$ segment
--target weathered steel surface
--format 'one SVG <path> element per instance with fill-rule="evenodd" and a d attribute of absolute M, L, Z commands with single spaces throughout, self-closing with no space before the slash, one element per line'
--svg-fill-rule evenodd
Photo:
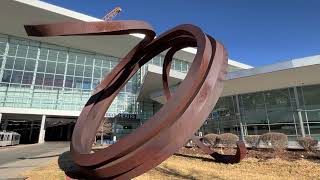
<path fill-rule="evenodd" d="M 224 155 L 216 152 L 209 147 L 202 143 L 198 137 L 194 136 L 190 139 L 205 153 L 208 154 L 214 158 L 216 162 L 229 163 L 239 163 L 243 158 L 244 160 L 247 151 L 244 142 L 241 141 L 237 142 L 237 151 L 235 155 Z M 168 78 L 170 70 L 172 60 L 174 53 L 180 49 L 171 48 L 167 53 L 164 60 L 162 75 L 163 88 L 165 96 L 167 100 L 171 98 L 171 95 L 168 83 Z M 213 40 L 214 39 L 209 36 L 210 40 L 213 41 Z"/>
<path fill-rule="evenodd" d="M 29 36 L 68 36 L 77 35 L 81 36 L 98 35 L 118 35 L 134 33 L 141 33 L 146 35 L 119 63 L 104 79 L 97 87 L 83 109 L 78 119 L 73 132 L 71 144 L 71 157 L 81 170 L 81 177 L 89 179 L 129 179 L 137 176 L 155 167 L 174 153 L 188 141 L 207 118 L 221 94 L 226 73 L 227 61 L 227 53 L 223 45 L 205 33 L 199 28 L 193 25 L 187 24 L 180 25 L 155 38 L 155 34 L 150 25 L 142 21 L 116 21 L 104 22 L 74 22 L 39 25 L 30 25 L 24 26 Z M 161 52 L 168 50 L 164 64 L 164 82 L 167 82 L 167 75 L 174 52 L 186 47 L 197 47 L 197 52 L 186 77 L 160 110 L 145 123 L 137 129 L 114 144 L 102 150 L 95 152 L 91 151 L 96 132 L 104 117 L 107 110 L 116 96 L 129 79 L 137 72 L 139 68 Z M 68 176 L 73 176 L 71 172 Z M 76 176 L 79 177 L 79 171 Z"/>

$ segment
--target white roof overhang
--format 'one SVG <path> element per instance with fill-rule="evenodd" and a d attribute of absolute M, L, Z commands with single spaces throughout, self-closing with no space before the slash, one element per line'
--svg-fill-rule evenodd
<path fill-rule="evenodd" d="M 282 62 L 277 63 L 257 68 L 250 69 L 237 71 L 228 73 L 227 79 L 224 84 L 224 88 L 222 96 L 227 96 L 262 91 L 298 86 L 317 84 L 320 84 L 320 54 L 319 56 L 315 56 L 298 59 Z M 155 83 L 158 82 L 158 90 L 152 92 L 148 94 L 143 95 L 143 97 L 148 97 L 151 99 L 160 103 L 165 103 L 165 98 L 162 91 L 162 87 L 161 74 L 158 74 L 158 77 L 153 76 L 148 78 L 150 79 L 147 83 L 152 80 L 153 84 L 153 88 L 156 89 Z M 172 86 L 171 90 L 174 91 L 175 86 Z M 144 88 L 148 86 L 147 84 L 144 84 Z M 184 80 L 180 77 L 180 81 Z M 141 92 L 146 92 L 142 90 Z M 175 79 L 178 77 L 174 77 Z"/>
<path fill-rule="evenodd" d="M 93 21 L 103 21 L 100 19 L 89 16 L 73 11 L 41 1 L 35 0 L 0 0 L 0 25 L 1 23 L 0 33 L 12 35 L 40 41 L 64 46 L 97 53 L 114 56 L 115 57 L 123 57 L 145 36 L 142 34 L 118 35 L 110 36 L 93 36 L 45 37 L 40 38 L 36 37 L 27 37 L 26 33 L 23 26 L 27 24 L 56 23 L 55 22 Z M 192 62 L 197 49 L 193 48 L 185 48 L 175 54 L 175 57 L 182 60 Z M 228 65 L 243 69 L 253 68 L 252 67 L 232 60 L 230 60 Z"/>

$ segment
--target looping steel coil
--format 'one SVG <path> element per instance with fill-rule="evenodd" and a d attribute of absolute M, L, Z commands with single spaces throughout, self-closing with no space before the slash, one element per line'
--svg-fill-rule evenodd
<path fill-rule="evenodd" d="M 29 36 L 58 36 L 121 35 L 135 33 L 145 34 L 144 38 L 124 57 L 96 88 L 78 118 L 73 133 L 70 149 L 73 162 L 81 167 L 81 177 L 89 179 L 129 179 L 137 176 L 155 167 L 173 154 L 188 141 L 201 126 L 212 110 L 222 92 L 224 79 L 226 75 L 227 59 L 227 52 L 222 44 L 205 33 L 197 26 L 186 24 L 180 25 L 166 32 L 155 38 L 155 33 L 148 23 L 141 21 L 112 21 L 108 22 L 101 21 L 97 22 L 71 22 L 51 24 L 31 25 L 24 26 Z M 141 67 L 157 55 L 167 50 L 163 66 L 163 72 L 164 91 L 168 101 L 147 121 L 128 135 L 106 148 L 96 152 L 91 151 L 97 130 L 113 100 L 128 81 Z M 173 55 L 178 51 L 187 47 L 196 47 L 197 51 L 191 66 L 185 78 L 171 96 L 168 86 L 168 75 Z"/>

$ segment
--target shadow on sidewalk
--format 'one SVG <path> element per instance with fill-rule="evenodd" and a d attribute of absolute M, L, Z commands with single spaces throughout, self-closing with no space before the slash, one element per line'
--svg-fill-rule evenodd
<path fill-rule="evenodd" d="M 30 159 L 39 159 L 46 158 L 57 157 L 61 155 L 59 154 L 55 154 L 57 155 L 44 156 L 30 157 L 25 157 L 17 158 L 21 160 Z"/>

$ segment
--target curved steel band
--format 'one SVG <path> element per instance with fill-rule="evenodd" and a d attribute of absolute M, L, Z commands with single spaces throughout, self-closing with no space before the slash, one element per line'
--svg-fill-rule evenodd
<path fill-rule="evenodd" d="M 90 178 L 127 179 L 137 176 L 155 167 L 174 153 L 188 141 L 207 118 L 221 94 L 225 77 L 227 64 L 227 54 L 223 45 L 204 33 L 200 28 L 188 24 L 180 25 L 155 38 L 155 34 L 150 25 L 141 21 L 112 21 L 108 22 L 89 22 L 63 23 L 43 25 L 33 25 L 25 26 L 28 35 L 39 36 L 100 35 L 114 35 L 134 33 L 142 33 L 146 35 L 144 39 L 133 48 L 105 78 L 97 87 L 80 114 L 74 129 L 71 144 L 71 154 L 74 161 L 83 168 L 83 176 Z M 169 97 L 167 79 L 173 54 L 184 47 L 197 47 L 197 52 L 186 77 L 160 110 L 156 113 L 145 123 L 130 134 L 124 137 L 114 144 L 102 150 L 92 153 L 91 148 L 98 128 L 112 102 L 120 90 L 133 75 L 146 63 L 161 52 L 168 50 L 164 63 L 164 89 L 167 97 Z"/>

